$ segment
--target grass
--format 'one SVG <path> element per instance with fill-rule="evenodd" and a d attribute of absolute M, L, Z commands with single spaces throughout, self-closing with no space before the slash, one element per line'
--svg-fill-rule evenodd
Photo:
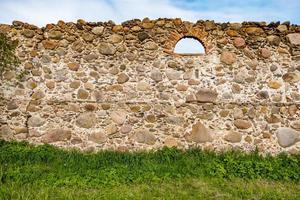
<path fill-rule="evenodd" d="M 96 153 L 83 153 L 58 149 L 49 145 L 44 145 L 35 147 L 25 143 L 0 141 L 0 199 L 7 199 L 300 199 L 300 155 L 287 156 L 283 154 L 275 157 L 269 156 L 264 157 L 255 152 L 251 154 L 246 154 L 239 152 L 229 152 L 218 154 L 195 149 L 184 151 L 173 149 L 164 149 L 153 152 L 142 152 L 126 153 L 106 151 Z"/>

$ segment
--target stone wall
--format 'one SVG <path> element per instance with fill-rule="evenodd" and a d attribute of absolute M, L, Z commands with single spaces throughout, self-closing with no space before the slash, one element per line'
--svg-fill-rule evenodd
<path fill-rule="evenodd" d="M 186 22 L 179 19 L 164 19 L 150 20 L 146 18 L 142 20 L 131 20 L 116 26 L 112 21 L 107 22 L 89 23 L 79 19 L 76 23 L 67 23 L 60 21 L 56 24 L 49 24 L 42 28 L 16 21 L 11 25 L 0 25 L 0 31 L 5 33 L 13 40 L 18 40 L 17 55 L 22 62 L 14 71 L 6 71 L 3 75 L 0 86 L 0 126 L 0 137 L 7 140 L 24 140 L 37 144 L 48 143 L 67 148 L 79 148 L 87 151 L 104 149 L 127 150 L 157 149 L 163 146 L 185 148 L 197 147 L 218 151 L 232 149 L 251 151 L 257 149 L 262 152 L 275 154 L 285 151 L 293 154 L 300 151 L 300 26 L 287 23 L 258 23 L 254 22 L 234 23 L 215 23 L 211 21 Z M 205 46 L 206 55 L 186 56 L 174 54 L 173 50 L 177 42 L 183 37 L 192 37 L 198 39 Z"/>

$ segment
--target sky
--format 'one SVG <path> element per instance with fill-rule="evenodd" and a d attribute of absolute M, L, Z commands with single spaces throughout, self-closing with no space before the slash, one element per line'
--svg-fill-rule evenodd
<path fill-rule="evenodd" d="M 0 23 L 10 24 L 14 20 L 18 20 L 34 24 L 41 27 L 49 23 L 55 23 L 59 20 L 63 20 L 67 22 L 72 21 L 76 22 L 77 18 L 95 22 L 112 20 L 118 24 L 124 21 L 137 18 L 142 19 L 146 17 L 153 19 L 164 17 L 172 18 L 179 17 L 185 20 L 195 22 L 200 19 L 206 20 L 207 19 L 222 22 L 263 21 L 269 22 L 274 21 L 289 21 L 295 24 L 300 24 L 300 0 L 0 0 Z"/>

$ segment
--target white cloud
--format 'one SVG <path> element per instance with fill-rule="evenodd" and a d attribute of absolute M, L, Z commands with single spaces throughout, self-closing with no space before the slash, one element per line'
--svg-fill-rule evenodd
<path fill-rule="evenodd" d="M 75 21 L 81 18 L 87 21 L 105 21 L 112 20 L 118 23 L 128 20 L 136 18 L 142 19 L 146 17 L 153 19 L 161 17 L 180 17 L 185 20 L 194 21 L 201 19 L 212 19 L 219 22 L 230 21 L 234 22 L 249 21 L 278 21 L 293 20 L 291 12 L 280 12 L 271 9 L 267 9 L 262 12 L 257 8 L 255 6 L 242 8 L 235 6 L 229 6 L 219 9 L 198 9 L 198 11 L 177 6 L 171 2 L 173 0 L 21 0 L 0 0 L 0 23 L 10 23 L 14 20 L 19 20 L 38 25 L 39 26 L 43 26 L 48 23 L 55 23 L 59 20 L 70 21 Z M 289 0 L 290 2 L 295 4 L 295 0 Z M 289 5 L 287 8 L 291 8 Z"/>

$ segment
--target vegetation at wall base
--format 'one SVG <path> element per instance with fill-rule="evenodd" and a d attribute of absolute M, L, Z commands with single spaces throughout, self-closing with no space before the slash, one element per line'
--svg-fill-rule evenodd
<path fill-rule="evenodd" d="M 143 152 L 123 152 L 103 151 L 96 153 L 84 153 L 73 150 L 69 151 L 59 149 L 50 145 L 33 146 L 24 142 L 8 142 L 1 140 L 0 145 L 0 198 L 5 199 L 125 199 L 166 199 L 179 199 L 184 198 L 197 199 L 207 197 L 207 199 L 249 199 L 253 197 L 260 199 L 300 199 L 300 155 L 295 155 L 261 156 L 256 152 L 249 154 L 238 152 L 227 152 L 219 154 L 193 149 L 185 151 L 171 148 L 166 148 L 157 151 Z"/>

